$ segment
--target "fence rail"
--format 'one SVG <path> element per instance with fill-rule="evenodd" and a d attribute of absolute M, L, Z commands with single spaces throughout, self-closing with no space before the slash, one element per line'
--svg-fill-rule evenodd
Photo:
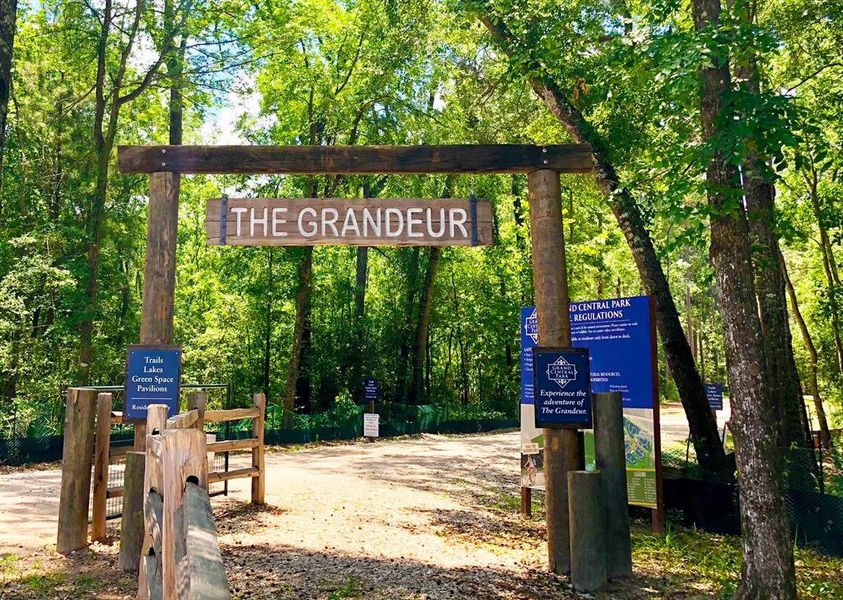
<path fill-rule="evenodd" d="M 207 443 L 202 427 L 205 406 L 201 397 L 191 397 L 192 409 L 168 419 L 166 405 L 151 405 L 148 414 L 143 489 L 147 491 L 143 506 L 143 539 L 139 561 L 138 598 L 142 600 L 185 599 L 221 600 L 230 598 L 230 591 L 220 550 L 207 488 L 208 482 Z"/>

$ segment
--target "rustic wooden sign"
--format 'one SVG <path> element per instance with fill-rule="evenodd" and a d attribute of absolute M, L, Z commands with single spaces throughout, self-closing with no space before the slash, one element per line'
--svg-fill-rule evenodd
<path fill-rule="evenodd" d="M 209 245 L 254 245 L 305 246 L 309 245 L 402 246 L 489 245 L 493 244 L 491 206 L 488 200 L 461 199 L 260 199 L 224 198 L 207 201 L 206 228 Z"/>

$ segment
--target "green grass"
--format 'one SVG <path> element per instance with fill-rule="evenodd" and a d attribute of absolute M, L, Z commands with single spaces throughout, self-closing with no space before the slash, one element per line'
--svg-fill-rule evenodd
<path fill-rule="evenodd" d="M 361 598 L 361 592 L 358 588 L 358 579 L 354 577 L 351 577 L 339 588 L 332 592 L 329 596 L 329 600 L 340 600 Z"/>
<path fill-rule="evenodd" d="M 722 598 L 730 598 L 734 593 L 740 580 L 741 560 L 741 546 L 739 537 L 713 534 L 694 530 L 669 527 L 668 532 L 663 538 L 637 530 L 633 535 L 633 564 L 646 570 L 660 572 L 668 578 L 678 582 L 685 580 Z M 825 556 L 809 549 L 796 548 L 795 559 L 797 570 L 797 584 L 800 598 L 843 598 L 843 559 Z"/>

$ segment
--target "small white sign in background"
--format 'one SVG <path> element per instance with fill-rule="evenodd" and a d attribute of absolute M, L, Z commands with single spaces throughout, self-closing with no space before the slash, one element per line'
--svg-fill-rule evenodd
<path fill-rule="evenodd" d="M 371 413 L 364 413 L 363 432 L 364 437 L 379 437 L 379 415 Z"/>

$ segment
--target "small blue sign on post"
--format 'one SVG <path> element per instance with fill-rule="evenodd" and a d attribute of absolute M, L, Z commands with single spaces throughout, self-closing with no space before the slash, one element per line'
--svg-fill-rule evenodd
<path fill-rule="evenodd" d="M 370 401 L 375 401 L 379 400 L 380 392 L 380 385 L 378 379 L 368 377 L 363 380 L 364 396 L 365 400 Z"/>
<path fill-rule="evenodd" d="M 166 404 L 168 408 L 168 416 L 173 416 L 179 412 L 179 400 L 182 346 L 156 345 L 133 345 L 128 347 L 126 366 L 124 421 L 142 421 L 146 419 L 148 406 L 152 404 Z"/>
<path fill-rule="evenodd" d="M 713 410 L 723 410 L 723 384 L 715 383 L 705 383 L 705 389 L 710 408 Z"/>
<path fill-rule="evenodd" d="M 588 350 L 584 348 L 551 348 L 535 347 L 533 350 L 534 380 L 535 423 L 537 428 L 557 428 L 588 429 L 592 427 L 591 391 L 589 356 Z"/>

